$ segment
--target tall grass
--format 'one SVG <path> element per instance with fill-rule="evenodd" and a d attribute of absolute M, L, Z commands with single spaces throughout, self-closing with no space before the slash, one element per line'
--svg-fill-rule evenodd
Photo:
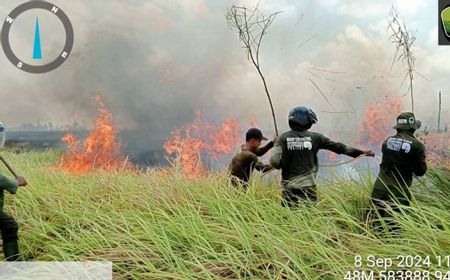
<path fill-rule="evenodd" d="M 20 225 L 20 240 L 23 256 L 30 260 L 108 260 L 114 263 L 115 279 L 219 279 L 223 278 L 258 279 L 342 279 L 348 270 L 354 270 L 354 255 L 394 256 L 399 255 L 448 255 L 450 248 L 450 174 L 440 171 L 431 171 L 425 181 L 417 182 L 414 188 L 416 197 L 411 207 L 394 217 L 403 229 L 401 236 L 379 235 L 370 228 L 364 214 L 367 206 L 373 178 L 361 176 L 358 180 L 336 179 L 319 187 L 319 203 L 302 205 L 294 211 L 281 207 L 279 190 L 275 181 L 268 183 L 257 177 L 252 180 L 252 188 L 246 193 L 234 190 L 220 174 L 213 174 L 206 178 L 188 182 L 179 171 L 170 176 L 151 171 L 138 175 L 125 172 L 109 173 L 99 172 L 83 175 L 72 175 L 52 169 L 59 155 L 57 151 L 48 153 L 4 154 L 22 175 L 26 176 L 30 184 L 15 196 L 7 196 L 6 210 L 16 217 Z"/>

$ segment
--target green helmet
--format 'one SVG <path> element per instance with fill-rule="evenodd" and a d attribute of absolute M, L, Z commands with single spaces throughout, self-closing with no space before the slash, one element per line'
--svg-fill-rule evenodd
<path fill-rule="evenodd" d="M 416 130 L 420 128 L 421 126 L 421 121 L 416 119 L 413 113 L 411 112 L 402 112 L 397 118 L 397 120 L 396 125 L 392 128 L 396 129 L 405 130 Z"/>

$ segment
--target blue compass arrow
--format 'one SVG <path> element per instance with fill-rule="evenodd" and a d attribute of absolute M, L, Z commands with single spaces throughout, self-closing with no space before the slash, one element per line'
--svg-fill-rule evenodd
<path fill-rule="evenodd" d="M 40 33 L 38 17 L 36 18 L 35 31 L 34 44 L 33 55 L 33 59 L 38 60 L 42 59 L 41 46 Z"/>

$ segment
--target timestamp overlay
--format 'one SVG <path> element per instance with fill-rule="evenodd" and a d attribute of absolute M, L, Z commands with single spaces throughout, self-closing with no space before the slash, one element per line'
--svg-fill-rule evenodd
<path fill-rule="evenodd" d="M 354 255 L 353 266 L 340 277 L 340 279 L 351 280 L 376 280 L 374 279 L 386 280 L 450 280 L 450 255 L 436 256 L 428 255 L 424 256 L 416 255 L 402 255 L 400 254 L 387 257 L 383 257 L 374 255 L 368 255 L 364 256 L 360 255 Z"/>

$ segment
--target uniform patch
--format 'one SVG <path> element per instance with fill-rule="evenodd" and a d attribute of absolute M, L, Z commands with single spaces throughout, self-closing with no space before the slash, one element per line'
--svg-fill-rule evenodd
<path fill-rule="evenodd" d="M 312 146 L 311 137 L 289 137 L 287 138 L 286 139 L 287 145 L 287 149 L 290 150 L 303 150 L 305 149 L 312 150 L 313 147 Z"/>
<path fill-rule="evenodd" d="M 401 139 L 391 138 L 387 141 L 387 149 L 395 151 L 400 151 L 403 141 Z"/>
<path fill-rule="evenodd" d="M 405 153 L 409 153 L 411 149 L 411 147 L 410 143 L 403 143 L 402 146 L 402 150 L 406 151 L 405 152 Z"/>
<path fill-rule="evenodd" d="M 402 139 L 394 138 L 389 138 L 386 145 L 386 148 L 390 150 L 398 152 L 400 151 L 404 151 L 405 153 L 409 153 L 411 150 L 411 144 L 412 142 Z"/>

